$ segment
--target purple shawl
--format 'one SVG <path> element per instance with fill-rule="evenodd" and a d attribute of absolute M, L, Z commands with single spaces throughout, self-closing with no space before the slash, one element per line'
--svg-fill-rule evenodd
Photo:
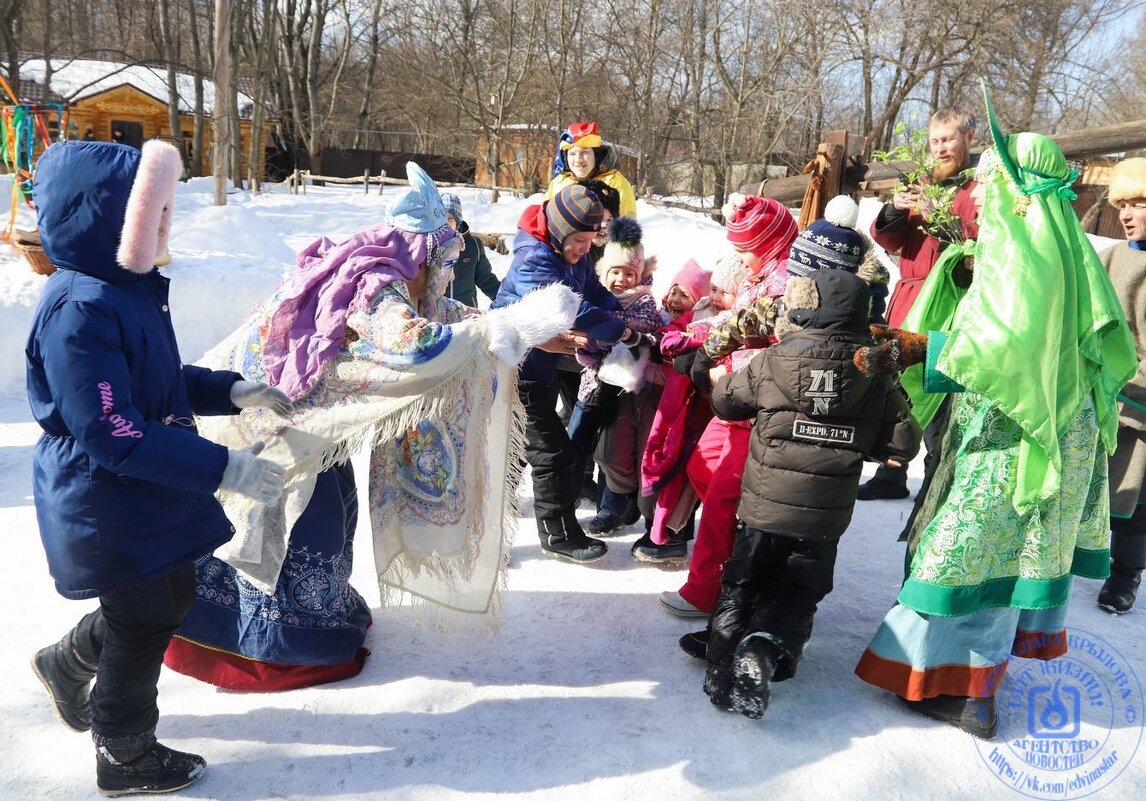
<path fill-rule="evenodd" d="M 335 358 L 344 339 L 346 322 L 351 311 L 368 308 L 383 288 L 397 280 L 412 280 L 439 247 L 455 235 L 448 227 L 431 234 L 412 233 L 384 223 L 361 228 L 348 238 L 336 244 L 323 235 L 297 255 L 297 273 L 288 279 L 280 293 L 276 308 L 271 312 L 263 350 L 263 359 L 269 382 L 295 399 L 306 396 L 317 383 L 325 366 Z"/>

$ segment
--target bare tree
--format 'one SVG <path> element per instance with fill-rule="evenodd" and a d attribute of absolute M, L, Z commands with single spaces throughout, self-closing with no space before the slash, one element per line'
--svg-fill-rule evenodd
<path fill-rule="evenodd" d="M 25 0 L 0 0 L 0 19 L 4 20 L 0 26 L 0 39 L 2 39 L 5 55 L 5 65 L 9 83 L 14 91 L 18 92 L 19 68 L 20 64 L 19 35 L 21 12 Z"/>
<path fill-rule="evenodd" d="M 469 126 L 487 141 L 486 151 L 479 156 L 496 182 L 501 169 L 501 136 L 505 126 L 514 120 L 527 93 L 528 80 L 538 61 L 544 4 L 535 0 L 460 0 L 460 10 L 453 11 L 454 24 L 442 28 L 433 21 L 443 18 L 446 5 L 442 0 L 422 0 L 406 7 L 412 23 L 397 33 L 394 57 L 406 70 L 422 70 L 418 74 L 436 90 L 436 94 Z M 426 54 L 424 30 L 438 37 L 431 54 Z M 497 202 L 496 189 L 491 198 Z"/>
<path fill-rule="evenodd" d="M 1094 89 L 1101 95 L 1108 92 L 1116 82 L 1100 79 L 1095 83 L 1092 69 L 1105 49 L 1103 39 L 1114 23 L 1142 10 L 1142 4 L 1108 0 L 1021 0 L 1008 6 L 1005 27 L 999 33 L 999 43 L 989 62 L 996 99 L 1006 107 L 1010 123 L 1019 129 L 1057 132 L 1062 121 L 1091 106 Z"/>
<path fill-rule="evenodd" d="M 906 103 L 927 79 L 963 58 L 985 33 L 987 20 L 991 18 L 976 0 L 953 3 L 940 0 L 839 0 L 837 7 L 845 22 L 844 29 L 861 67 L 863 110 L 862 126 L 871 146 L 882 149 L 890 145 L 896 124 Z"/>
<path fill-rule="evenodd" d="M 226 205 L 226 179 L 227 161 L 230 144 L 229 108 L 231 96 L 230 88 L 231 34 L 231 0 L 215 0 L 214 58 L 213 63 L 214 101 L 212 113 L 213 133 L 213 145 L 214 205 Z"/>
<path fill-rule="evenodd" d="M 189 30 L 192 43 L 192 65 L 194 90 L 191 172 L 192 176 L 201 176 L 204 172 L 205 130 L 205 107 L 203 74 L 207 71 L 200 40 L 199 31 L 199 17 L 196 10 L 198 0 L 188 0 Z M 211 21 L 209 16 L 206 24 L 210 29 Z"/>
<path fill-rule="evenodd" d="M 172 136 L 177 137 L 182 141 L 180 124 L 179 97 L 176 76 L 176 68 L 179 60 L 174 41 L 172 30 L 170 0 L 158 0 L 158 7 L 163 48 L 166 64 L 166 79 L 168 94 L 168 121 Z"/>

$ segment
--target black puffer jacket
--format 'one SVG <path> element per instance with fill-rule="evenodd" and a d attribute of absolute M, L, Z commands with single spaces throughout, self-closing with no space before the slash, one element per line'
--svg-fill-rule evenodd
<path fill-rule="evenodd" d="M 740 372 L 720 378 L 713 390 L 711 407 L 724 420 L 755 420 L 738 513 L 746 525 L 777 534 L 818 540 L 839 538 L 850 524 L 864 458 L 880 460 L 891 459 L 906 464 L 918 451 L 922 431 L 910 415 L 908 402 L 898 383 L 886 378 L 869 378 L 860 373 L 851 362 L 856 348 L 868 344 L 869 290 L 863 281 L 847 272 L 820 270 L 808 279 L 791 278 L 784 298 L 790 302 L 805 281 L 804 292 L 819 296 L 817 308 L 794 308 L 787 317 L 796 329 L 777 345 L 761 352 Z"/>

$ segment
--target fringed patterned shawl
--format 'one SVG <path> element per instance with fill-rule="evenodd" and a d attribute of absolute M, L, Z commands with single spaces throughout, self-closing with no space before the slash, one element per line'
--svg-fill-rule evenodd
<path fill-rule="evenodd" d="M 396 604 L 404 593 L 448 611 L 477 614 L 493 613 L 487 620 L 495 627 L 499 596 L 505 580 L 505 554 L 512 540 L 518 511 L 516 497 L 524 450 L 523 412 L 516 394 L 516 372 L 489 354 L 487 323 L 464 306 L 442 296 L 450 275 L 432 261 L 426 291 L 416 311 L 403 280 L 394 280 L 346 317 L 346 338 L 310 393 L 296 401 L 294 419 L 287 425 L 265 409 L 248 409 L 238 416 L 201 419 L 200 432 L 232 449 L 266 440 L 262 455 L 287 467 L 287 491 L 279 505 L 268 508 L 227 492 L 220 497 L 238 533 L 218 554 L 266 592 L 272 592 L 282 569 L 290 530 L 307 505 L 319 472 L 350 457 L 362 445 L 370 448 L 368 500 L 376 566 L 383 604 Z M 267 381 L 263 352 L 271 320 L 289 283 L 254 312 L 244 324 L 204 358 L 211 367 L 237 370 L 250 380 Z"/>

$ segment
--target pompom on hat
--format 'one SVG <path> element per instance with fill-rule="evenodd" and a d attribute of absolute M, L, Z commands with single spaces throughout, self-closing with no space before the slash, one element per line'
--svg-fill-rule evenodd
<path fill-rule="evenodd" d="M 735 253 L 729 253 L 719 258 L 711 274 L 711 285 L 723 291 L 736 294 L 740 285 L 748 275 L 747 267 L 743 263 L 740 256 Z"/>
<path fill-rule="evenodd" d="M 1116 206 L 1122 202 L 1138 198 L 1146 198 L 1146 158 L 1138 157 L 1125 159 L 1114 166 L 1112 171 L 1108 197 L 1110 204 Z"/>
<path fill-rule="evenodd" d="M 679 286 L 689 293 L 694 304 L 709 293 L 713 277 L 712 271 L 703 269 L 694 259 L 689 259 L 679 271 L 673 277 L 671 286 Z"/>
<path fill-rule="evenodd" d="M 447 225 L 447 213 L 441 196 L 434 182 L 420 166 L 413 162 L 408 162 L 406 166 L 409 189 L 391 204 L 386 222 L 396 228 L 415 233 L 431 233 Z"/>
<path fill-rule="evenodd" d="M 567 150 L 574 146 L 585 148 L 596 148 L 602 146 L 603 141 L 599 133 L 598 123 L 594 121 L 577 122 L 570 125 L 568 129 L 568 138 L 560 143 L 561 150 Z"/>
<path fill-rule="evenodd" d="M 796 222 L 789 210 L 776 199 L 733 193 L 722 208 L 726 223 L 728 241 L 739 250 L 751 252 L 764 261 L 782 258 L 798 233 Z"/>
<path fill-rule="evenodd" d="M 610 268 L 623 267 L 635 271 L 638 276 L 638 284 L 655 270 L 655 257 L 646 260 L 644 247 L 642 243 L 642 230 L 640 225 L 634 218 L 621 216 L 614 219 L 609 225 L 607 241 L 603 253 L 596 266 L 597 275 L 603 278 Z"/>
<path fill-rule="evenodd" d="M 596 231 L 599 227 L 603 218 L 604 211 L 600 202 L 592 192 L 579 184 L 574 184 L 562 188 L 550 201 L 546 202 L 544 210 L 548 231 L 549 244 L 559 253 L 566 239 L 574 233 Z"/>
<path fill-rule="evenodd" d="M 823 269 L 842 270 L 853 273 L 857 272 L 868 249 L 867 240 L 854 227 L 858 217 L 858 205 L 849 196 L 841 195 L 832 199 L 826 206 L 824 217 L 810 224 L 792 243 L 788 258 L 789 274 L 808 275 L 814 270 Z"/>

